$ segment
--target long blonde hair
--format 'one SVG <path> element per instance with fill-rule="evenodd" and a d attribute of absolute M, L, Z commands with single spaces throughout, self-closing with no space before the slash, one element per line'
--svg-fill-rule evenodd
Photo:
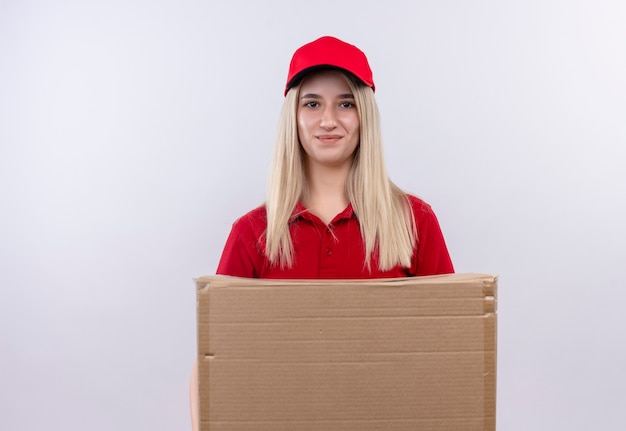
<path fill-rule="evenodd" d="M 355 152 L 346 187 L 347 194 L 359 221 L 365 249 L 364 267 L 370 268 L 372 255 L 378 254 L 378 266 L 380 270 L 388 270 L 397 265 L 404 267 L 410 266 L 417 234 L 411 207 L 406 194 L 389 179 L 384 163 L 379 113 L 372 89 L 359 83 L 349 75 L 344 74 L 354 96 L 360 121 L 360 142 Z M 296 205 L 301 198 L 305 183 L 304 158 L 298 136 L 297 123 L 297 105 L 300 88 L 299 84 L 289 90 L 283 103 L 270 173 L 266 203 L 267 217 L 267 228 L 265 238 L 265 251 L 269 261 L 283 268 L 292 266 L 294 262 L 294 250 L 289 228 L 289 223 Z"/>

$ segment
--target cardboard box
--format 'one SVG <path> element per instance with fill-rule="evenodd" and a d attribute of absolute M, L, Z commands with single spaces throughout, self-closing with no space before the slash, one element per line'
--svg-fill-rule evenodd
<path fill-rule="evenodd" d="M 336 431 L 495 430 L 496 355 L 496 276 L 476 274 L 455 274 L 442 276 L 360 281 L 288 281 L 247 279 L 219 276 L 203 277 L 197 280 L 200 424 L 202 431 Z"/>

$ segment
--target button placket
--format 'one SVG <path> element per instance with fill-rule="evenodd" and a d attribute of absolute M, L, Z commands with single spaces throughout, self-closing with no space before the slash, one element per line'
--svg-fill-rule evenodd
<path fill-rule="evenodd" d="M 329 271 L 334 271 L 336 268 L 336 259 L 332 258 L 335 250 L 335 237 L 332 231 L 333 227 L 332 225 L 328 225 L 325 230 L 322 241 L 321 254 L 320 260 L 321 262 L 321 269 L 326 272 Z"/>

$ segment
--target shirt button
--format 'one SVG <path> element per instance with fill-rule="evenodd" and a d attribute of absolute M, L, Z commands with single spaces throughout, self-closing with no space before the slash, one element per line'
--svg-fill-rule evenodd
<path fill-rule="evenodd" d="M 331 248 L 327 248 L 326 250 L 326 254 L 329 256 L 332 255 L 333 252 Z"/>

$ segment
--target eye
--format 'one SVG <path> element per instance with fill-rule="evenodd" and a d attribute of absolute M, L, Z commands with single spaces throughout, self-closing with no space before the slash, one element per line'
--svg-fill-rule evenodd
<path fill-rule="evenodd" d="M 314 108 L 319 106 L 319 102 L 315 101 L 307 101 L 309 102 L 305 102 L 304 105 L 305 107 Z"/>
<path fill-rule="evenodd" d="M 340 107 L 345 108 L 354 108 L 355 106 L 356 105 L 352 102 L 348 101 L 344 101 L 340 103 Z"/>

